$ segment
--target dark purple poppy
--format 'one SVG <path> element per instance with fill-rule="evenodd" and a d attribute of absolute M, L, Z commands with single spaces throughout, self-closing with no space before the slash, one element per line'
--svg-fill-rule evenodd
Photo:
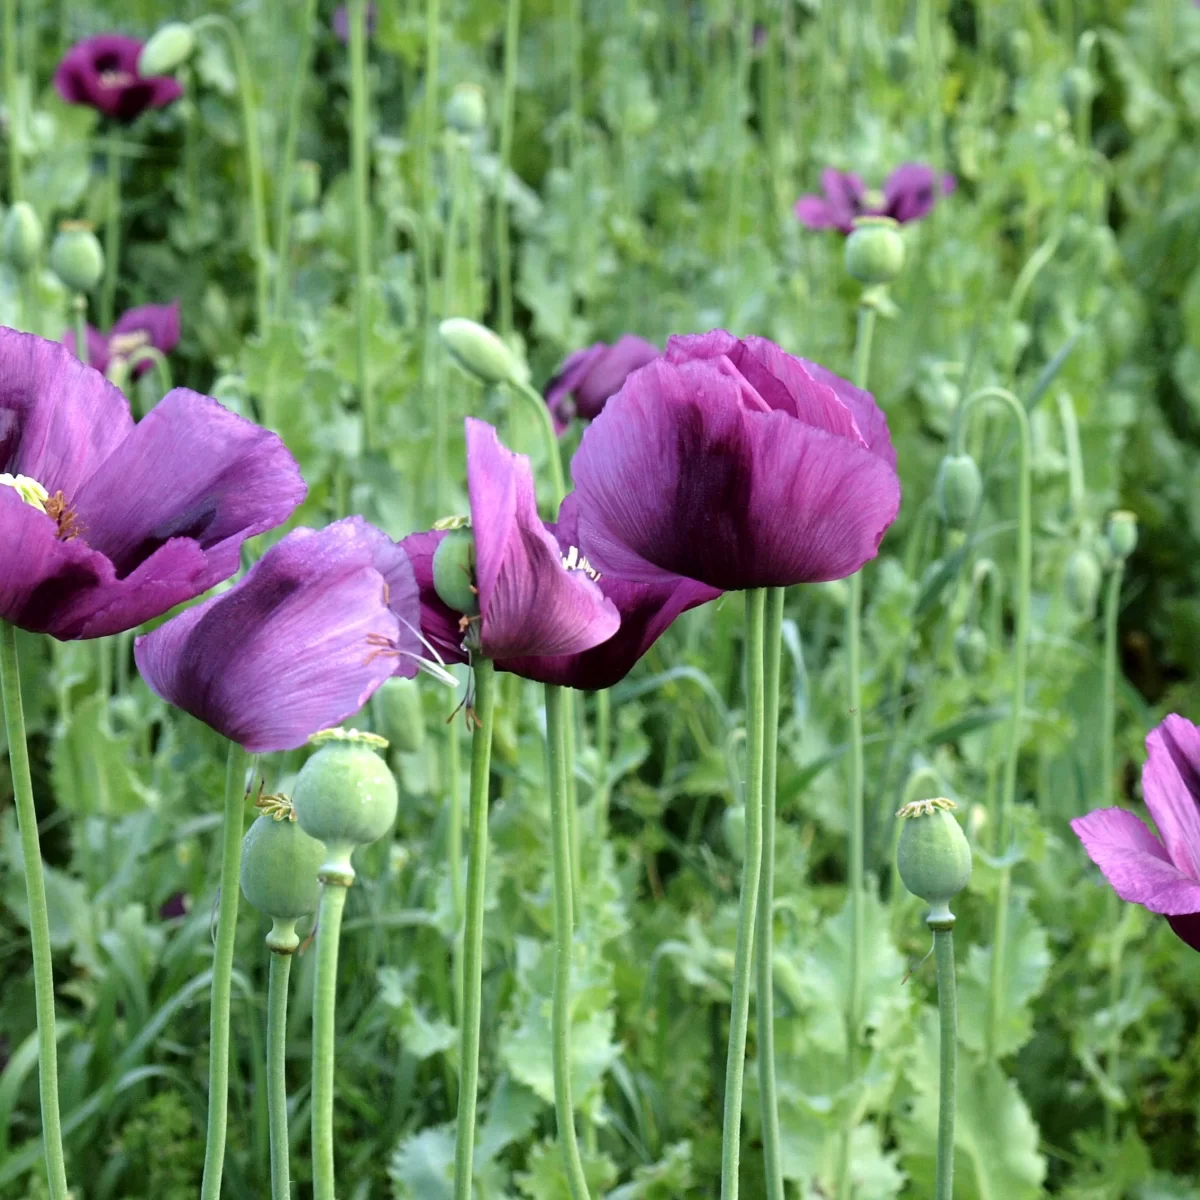
<path fill-rule="evenodd" d="M 86 332 L 89 365 L 103 373 L 116 361 L 129 358 L 145 347 L 152 347 L 164 354 L 169 353 L 178 343 L 180 336 L 180 305 L 178 300 L 168 305 L 148 305 L 130 309 L 115 322 L 107 336 L 88 324 Z M 67 330 L 62 340 L 69 350 L 77 355 L 74 330 Z M 135 365 L 133 373 L 137 377 L 150 365 L 142 360 Z"/>
<path fill-rule="evenodd" d="M 159 906 L 159 918 L 164 921 L 177 920 L 186 916 L 191 908 L 191 899 L 186 892 L 177 891 L 172 894 Z"/>
<path fill-rule="evenodd" d="M 572 468 L 579 499 L 579 530 L 583 550 L 598 569 L 645 584 L 673 574 L 728 590 L 832 580 L 851 575 L 874 555 L 899 506 L 900 487 L 886 421 L 871 396 L 815 364 L 793 357 L 763 338 L 738 339 L 721 330 L 669 339 L 664 357 L 635 372 L 584 435 Z"/>
<path fill-rule="evenodd" d="M 331 22 L 331 26 L 336 36 L 344 43 L 349 43 L 349 5 L 342 4 L 335 9 Z M 368 3 L 365 9 L 365 29 L 368 37 L 374 34 L 376 27 L 376 4 Z"/>
<path fill-rule="evenodd" d="M 277 436 L 226 410 L 214 400 L 185 389 L 175 388 L 136 426 L 122 392 L 58 343 L 0 328 L 0 583 L 0 617 L 22 628 L 66 639 L 101 637 L 132 628 L 205 591 L 237 570 L 243 541 L 283 522 L 303 499 L 306 489 L 297 465 Z"/>
<path fill-rule="evenodd" d="M 135 660 L 144 679 L 157 695 L 201 720 L 253 754 L 297 748 L 318 731 L 339 725 L 357 712 L 390 675 L 416 676 L 421 657 L 419 591 L 404 550 L 360 517 L 350 517 L 319 531 L 297 528 L 268 551 L 237 586 L 187 610 L 135 643 Z"/>
<path fill-rule="evenodd" d="M 55 72 L 54 85 L 60 96 L 69 103 L 93 107 L 106 116 L 125 123 L 131 122 L 148 109 L 164 107 L 181 97 L 182 89 L 177 80 L 169 76 L 141 77 L 138 71 L 138 59 L 143 43 L 136 39 L 114 34 L 102 34 L 80 41 L 68 51 Z"/>
<path fill-rule="evenodd" d="M 794 208 L 795 216 L 811 229 L 835 228 L 846 234 L 851 232 L 856 218 L 864 216 L 887 216 L 901 223 L 919 220 L 931 212 L 939 194 L 949 194 L 957 188 L 954 176 L 947 174 L 940 175 L 925 164 L 907 163 L 896 168 L 886 180 L 882 194 L 870 195 L 860 175 L 828 168 L 822 172 L 823 195 L 806 194 L 800 197 Z"/>
<path fill-rule="evenodd" d="M 658 357 L 660 350 L 651 343 L 635 335 L 625 334 L 614 345 L 598 342 L 585 349 L 574 352 L 563 362 L 546 386 L 545 396 L 558 433 L 564 432 L 573 416 L 590 421 L 599 415 L 608 399 L 617 392 L 631 372 Z"/>
<path fill-rule="evenodd" d="M 1070 822 L 1091 858 L 1121 899 L 1165 916 L 1175 933 L 1192 948 L 1200 951 L 1200 729 L 1185 718 L 1172 714 L 1146 738 L 1148 757 L 1142 773 L 1143 797 L 1160 835 L 1157 839 L 1133 812 L 1117 807 L 1095 810 Z"/>

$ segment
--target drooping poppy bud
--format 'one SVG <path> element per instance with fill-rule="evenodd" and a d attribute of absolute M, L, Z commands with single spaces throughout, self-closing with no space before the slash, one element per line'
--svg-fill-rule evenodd
<path fill-rule="evenodd" d="M 466 318 L 449 318 L 439 325 L 439 334 L 459 366 L 486 385 L 493 386 L 519 380 L 519 371 L 511 353 L 501 338 L 490 329 Z"/>
<path fill-rule="evenodd" d="M 291 953 L 300 945 L 294 926 L 300 918 L 315 912 L 319 901 L 318 873 L 325 857 L 325 846 L 304 832 L 297 822 L 291 804 L 281 797 L 263 797 L 258 806 L 265 811 L 251 826 L 244 839 L 240 887 L 249 904 L 274 922 L 267 940 L 268 948 L 277 953 Z"/>
<path fill-rule="evenodd" d="M 936 499 L 943 522 L 953 530 L 964 531 L 971 525 L 978 511 L 982 496 L 983 486 L 982 479 L 978 466 L 970 455 L 945 455 L 940 465 L 935 486 Z"/>
<path fill-rule="evenodd" d="M 740 862 L 744 859 L 746 836 L 746 816 L 745 805 L 735 804 L 727 808 L 722 819 L 722 828 L 724 840 L 731 855 L 736 861 Z"/>
<path fill-rule="evenodd" d="M 51 247 L 49 261 L 51 268 L 71 292 L 86 293 L 94 289 L 103 275 L 105 264 L 101 245 L 88 224 L 81 222 L 64 222 Z"/>
<path fill-rule="evenodd" d="M 988 644 L 984 631 L 977 625 L 970 624 L 961 626 L 955 633 L 954 642 L 955 655 L 964 673 L 970 676 L 975 676 L 981 671 L 987 660 Z"/>
<path fill-rule="evenodd" d="M 139 74 L 145 77 L 169 75 L 185 63 L 191 56 L 195 47 L 195 35 L 191 25 L 183 22 L 170 22 L 157 30 L 142 48 L 137 59 L 137 69 Z"/>
<path fill-rule="evenodd" d="M 1114 557 L 1123 560 L 1132 555 L 1137 546 L 1138 536 L 1137 518 L 1132 512 L 1121 510 L 1110 514 L 1107 532 L 1107 537 L 1110 549 Z"/>
<path fill-rule="evenodd" d="M 905 256 L 904 242 L 897 221 L 888 217 L 858 217 L 846 242 L 844 257 L 846 270 L 853 278 L 866 285 L 886 284 L 895 280 L 903 268 Z"/>
<path fill-rule="evenodd" d="M 1072 610 L 1077 616 L 1090 617 L 1094 612 L 1101 585 L 1101 569 L 1094 553 L 1086 547 L 1079 547 L 1072 552 L 1067 561 L 1065 572 L 1066 597 Z"/>
<path fill-rule="evenodd" d="M 897 850 L 897 865 L 901 879 L 908 891 L 930 904 L 929 921 L 954 922 L 948 902 L 965 887 L 971 874 L 972 858 L 969 844 L 958 822 L 952 814 L 957 805 L 948 799 L 938 798 L 913 802 L 903 806 L 896 815 L 903 820 Z"/>
<path fill-rule="evenodd" d="M 26 202 L 20 201 L 10 207 L 4 223 L 3 236 L 3 249 L 5 258 L 16 271 L 23 274 L 35 265 L 43 243 L 43 231 L 41 222 L 32 206 Z"/>

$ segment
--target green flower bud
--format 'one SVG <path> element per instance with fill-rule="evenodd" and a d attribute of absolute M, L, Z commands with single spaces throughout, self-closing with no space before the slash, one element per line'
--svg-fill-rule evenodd
<path fill-rule="evenodd" d="M 160 76 L 172 73 L 190 58 L 195 47 L 195 35 L 190 24 L 179 22 L 171 22 L 158 29 L 144 45 L 138 57 L 138 73 L 144 77 Z"/>
<path fill-rule="evenodd" d="M 50 249 L 49 262 L 53 271 L 72 292 L 88 293 L 96 287 L 104 273 L 104 258 L 101 246 L 88 224 L 81 222 L 64 222 Z"/>
<path fill-rule="evenodd" d="M 394 823 L 398 805 L 398 791 L 394 777 L 377 751 L 386 748 L 386 739 L 359 731 L 337 729 L 315 735 L 310 740 L 321 747 L 305 764 L 295 780 L 292 801 L 299 824 L 308 835 L 325 844 L 326 856 L 321 868 L 321 878 L 348 886 L 355 874 L 349 858 L 355 846 L 368 844 L 382 838 Z"/>
<path fill-rule="evenodd" d="M 1072 610 L 1077 616 L 1088 617 L 1094 613 L 1102 581 L 1101 568 L 1094 553 L 1084 546 L 1073 551 L 1067 561 L 1065 572 L 1066 596 Z"/>
<path fill-rule="evenodd" d="M 970 676 L 975 676 L 982 670 L 986 662 L 988 650 L 987 638 L 983 630 L 977 625 L 963 625 L 955 632 L 954 647 L 956 657 L 964 673 Z"/>
<path fill-rule="evenodd" d="M 477 616 L 480 611 L 476 583 L 476 551 L 473 533 L 469 528 L 451 529 L 442 540 L 435 552 L 432 563 L 434 587 L 439 598 L 452 609 L 468 616 Z"/>
<path fill-rule="evenodd" d="M 486 101 L 483 89 L 479 85 L 471 83 L 461 83 L 456 85 L 447 104 L 446 113 L 447 124 L 456 131 L 465 134 L 475 133 L 485 127 L 487 119 Z"/>
<path fill-rule="evenodd" d="M 372 701 L 379 727 L 392 746 L 403 752 L 414 753 L 420 750 L 424 743 L 425 727 L 420 690 L 417 680 L 393 676 L 376 692 Z"/>
<path fill-rule="evenodd" d="M 515 362 L 508 348 L 498 335 L 484 326 L 465 318 L 450 318 L 440 323 L 439 332 L 450 353 L 463 369 L 488 386 L 517 381 L 519 377 Z"/>
<path fill-rule="evenodd" d="M 34 209 L 27 202 L 21 201 L 12 205 L 5 219 L 3 231 L 3 249 L 5 258 L 15 270 L 23 274 L 34 266 L 43 244 L 43 232 L 42 225 Z"/>
<path fill-rule="evenodd" d="M 982 498 L 983 484 L 979 469 L 972 456 L 964 455 L 945 455 L 940 465 L 935 486 L 936 499 L 942 519 L 949 528 L 961 531 L 966 530 L 975 518 Z"/>
<path fill-rule="evenodd" d="M 896 221 L 887 217 L 861 217 L 857 221 L 845 244 L 844 258 L 846 270 L 853 278 L 867 285 L 889 284 L 899 275 L 904 265 L 905 253 L 904 241 Z"/>
<path fill-rule="evenodd" d="M 743 861 L 745 853 L 746 829 L 746 812 L 743 804 L 732 805 L 726 809 L 722 819 L 723 834 L 726 845 L 733 858 L 739 862 Z"/>
<path fill-rule="evenodd" d="M 956 806 L 949 799 L 940 798 L 907 803 L 897 814 L 903 821 L 897 852 L 897 865 L 901 879 L 908 890 L 930 904 L 929 921 L 954 922 L 948 904 L 966 885 L 971 873 L 972 859 L 970 847 L 960 826 L 952 813 Z"/>
<path fill-rule="evenodd" d="M 1119 510 L 1110 515 L 1107 531 L 1108 543 L 1114 557 L 1123 560 L 1128 558 L 1136 549 L 1138 538 L 1137 518 L 1131 511 Z"/>
<path fill-rule="evenodd" d="M 292 188 L 292 201 L 295 208 L 302 209 L 315 207 L 320 199 L 320 168 L 318 163 L 310 160 L 300 160 L 295 163 Z"/>
<path fill-rule="evenodd" d="M 317 910 L 319 898 L 318 873 L 325 859 L 325 847 L 303 831 L 296 821 L 290 805 L 271 796 L 272 806 L 253 823 L 244 840 L 241 879 L 242 892 L 249 904 L 275 922 L 267 945 L 278 952 L 291 952 L 299 944 L 294 929 L 295 921 Z"/>
<path fill-rule="evenodd" d="M 1031 34 L 1024 28 L 1011 29 L 1002 45 L 1002 56 L 1011 75 L 1018 77 L 1028 75 L 1031 66 L 1033 47 Z"/>
<path fill-rule="evenodd" d="M 887 56 L 888 72 L 895 83 L 902 83 L 910 76 L 918 60 L 918 48 L 915 38 L 907 34 L 901 34 L 889 44 Z"/>
<path fill-rule="evenodd" d="M 1077 116 L 1082 110 L 1090 105 L 1095 93 L 1095 85 L 1089 71 L 1079 66 L 1072 66 L 1064 72 L 1061 88 L 1061 94 L 1064 105 L 1072 116 Z"/>

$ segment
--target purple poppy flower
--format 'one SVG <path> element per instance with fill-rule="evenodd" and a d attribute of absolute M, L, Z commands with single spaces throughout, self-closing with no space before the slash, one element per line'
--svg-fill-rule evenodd
<path fill-rule="evenodd" d="M 1144 800 L 1159 832 L 1160 841 L 1134 813 L 1118 807 L 1099 809 L 1071 821 L 1072 828 L 1119 897 L 1165 916 L 1175 933 L 1192 948 L 1200 951 L 1200 729 L 1184 718 L 1173 713 L 1146 737 L 1148 756 L 1142 775 Z"/>
<path fill-rule="evenodd" d="M 155 693 L 255 754 L 297 748 L 318 731 L 339 725 L 358 711 L 390 675 L 416 676 L 421 657 L 419 591 L 405 551 L 360 517 L 350 517 L 321 531 L 297 528 L 268 551 L 237 586 L 187 610 L 135 643 L 135 659 L 142 676 Z"/>
<path fill-rule="evenodd" d="M 160 920 L 167 921 L 180 919 L 186 916 L 191 908 L 191 899 L 186 892 L 176 891 L 169 896 L 160 906 L 159 911 Z"/>
<path fill-rule="evenodd" d="M 71 48 L 60 63 L 54 75 L 54 85 L 60 96 L 68 103 L 91 106 L 106 116 L 125 123 L 130 123 L 148 109 L 164 107 L 182 96 L 182 88 L 175 78 L 168 76 L 142 77 L 138 71 L 138 59 L 143 43 L 136 39 L 114 34 L 102 34 L 83 40 Z"/>
<path fill-rule="evenodd" d="M 886 180 L 882 194 L 870 195 L 860 175 L 828 168 L 822 172 L 822 195 L 808 194 L 800 197 L 794 208 L 795 216 L 810 229 L 835 228 L 846 234 L 850 233 L 857 218 L 863 216 L 887 216 L 901 223 L 919 220 L 931 211 L 939 194 L 949 194 L 957 188 L 954 176 L 947 174 L 939 176 L 929 165 L 906 163 L 896 168 Z"/>
<path fill-rule="evenodd" d="M 545 396 L 559 434 L 565 431 L 572 417 L 590 421 L 599 415 L 608 399 L 619 390 L 630 373 L 656 358 L 661 352 L 653 344 L 635 335 L 625 334 L 612 345 L 601 342 L 573 353 L 563 362 L 546 386 Z"/>
<path fill-rule="evenodd" d="M 727 591 L 831 580 L 851 575 L 872 557 L 899 508 L 900 490 L 886 419 L 869 395 L 817 365 L 792 356 L 764 338 L 738 339 L 721 330 L 669 339 L 664 357 L 635 372 L 585 433 L 571 468 L 579 497 L 581 546 L 598 569 L 643 584 L 676 574 Z"/>
<path fill-rule="evenodd" d="M 331 26 L 336 36 L 344 43 L 349 43 L 349 5 L 342 4 L 335 9 L 331 22 Z M 376 26 L 376 4 L 368 3 L 365 10 L 365 29 L 368 37 L 374 34 Z"/>
<path fill-rule="evenodd" d="M 129 358 L 142 348 L 150 346 L 167 355 L 178 343 L 180 336 L 180 304 L 177 300 L 168 305 L 148 305 L 130 309 L 115 322 L 107 336 L 88 324 L 86 332 L 89 365 L 103 373 L 116 360 Z M 74 330 L 66 330 L 62 342 L 73 353 L 77 355 Z M 134 367 L 135 378 L 149 368 L 149 364 L 143 360 Z"/>
<path fill-rule="evenodd" d="M 214 400 L 182 388 L 174 389 L 136 426 L 124 395 L 100 374 L 78 361 L 62 344 L 0 328 L 0 562 L 0 619 L 65 640 L 103 636 L 130 629 L 205 591 L 237 570 L 243 541 L 283 522 L 305 496 L 306 488 L 297 465 L 277 436 L 226 410 Z"/>

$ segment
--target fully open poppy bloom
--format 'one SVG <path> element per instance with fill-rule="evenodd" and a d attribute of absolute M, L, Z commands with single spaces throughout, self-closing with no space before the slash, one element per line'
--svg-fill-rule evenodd
<path fill-rule="evenodd" d="M 939 194 L 949 194 L 956 189 L 956 178 L 948 174 L 940 175 L 926 164 L 906 163 L 896 168 L 886 180 L 882 194 L 870 195 L 860 175 L 828 168 L 822 172 L 823 195 L 806 194 L 800 197 L 794 208 L 795 216 L 811 229 L 835 228 L 846 234 L 851 233 L 856 219 L 863 216 L 886 216 L 903 223 L 919 220 L 931 212 Z"/>
<path fill-rule="evenodd" d="M 57 68 L 54 77 L 54 85 L 60 96 L 68 103 L 91 106 L 106 116 L 125 123 L 131 122 L 148 109 L 164 107 L 182 96 L 182 87 L 175 78 L 168 76 L 141 77 L 138 71 L 138 59 L 143 43 L 136 39 L 114 34 L 101 34 L 81 41 L 70 49 Z"/>
<path fill-rule="evenodd" d="M 237 570 L 243 541 L 283 522 L 305 496 L 306 487 L 294 460 L 277 436 L 226 410 L 214 400 L 185 389 L 174 389 L 136 426 L 123 393 L 58 343 L 0 328 L 0 563 L 0 618 L 19 627 L 65 639 L 98 637 L 130 629 L 205 591 Z"/>
<path fill-rule="evenodd" d="M 763 338 L 738 339 L 722 330 L 669 339 L 664 357 L 633 373 L 584 435 L 572 468 L 579 499 L 579 533 L 583 550 L 599 570 L 645 584 L 674 574 L 727 591 L 832 580 L 851 575 L 874 555 L 899 506 L 900 487 L 885 417 L 869 395 L 816 364 L 791 356 Z"/>
<path fill-rule="evenodd" d="M 390 675 L 415 676 L 421 656 L 418 592 L 411 565 L 402 549 L 360 517 L 350 517 L 319 531 L 297 528 L 268 551 L 237 586 L 187 610 L 135 643 L 135 658 L 143 678 L 157 695 L 201 720 L 254 754 L 301 747 L 314 732 L 339 725 L 358 711 Z"/>
<path fill-rule="evenodd" d="M 1117 807 L 1096 810 L 1070 822 L 1089 855 L 1121 899 L 1141 905 L 1152 912 L 1165 915 L 1174 932 L 1191 947 L 1200 951 L 1200 729 L 1182 716 L 1171 715 L 1146 738 L 1148 757 L 1142 776 L 1144 800 L 1159 833 L 1158 839 L 1133 812 Z"/>
<path fill-rule="evenodd" d="M 617 392 L 631 372 L 656 358 L 661 351 L 653 344 L 635 335 L 625 334 L 611 345 L 601 342 L 573 353 L 563 362 L 546 386 L 545 396 L 558 433 L 563 433 L 573 416 L 590 421 L 599 415 L 608 399 Z"/>
<path fill-rule="evenodd" d="M 129 358 L 144 347 L 152 347 L 164 354 L 168 353 L 178 344 L 180 333 L 179 300 L 167 305 L 146 305 L 128 310 L 115 322 L 106 336 L 89 324 L 86 330 L 88 364 L 103 373 L 116 361 Z M 62 343 L 78 356 L 74 330 L 67 330 Z M 149 364 L 143 361 L 135 365 L 133 373 L 137 376 L 147 369 Z"/>

